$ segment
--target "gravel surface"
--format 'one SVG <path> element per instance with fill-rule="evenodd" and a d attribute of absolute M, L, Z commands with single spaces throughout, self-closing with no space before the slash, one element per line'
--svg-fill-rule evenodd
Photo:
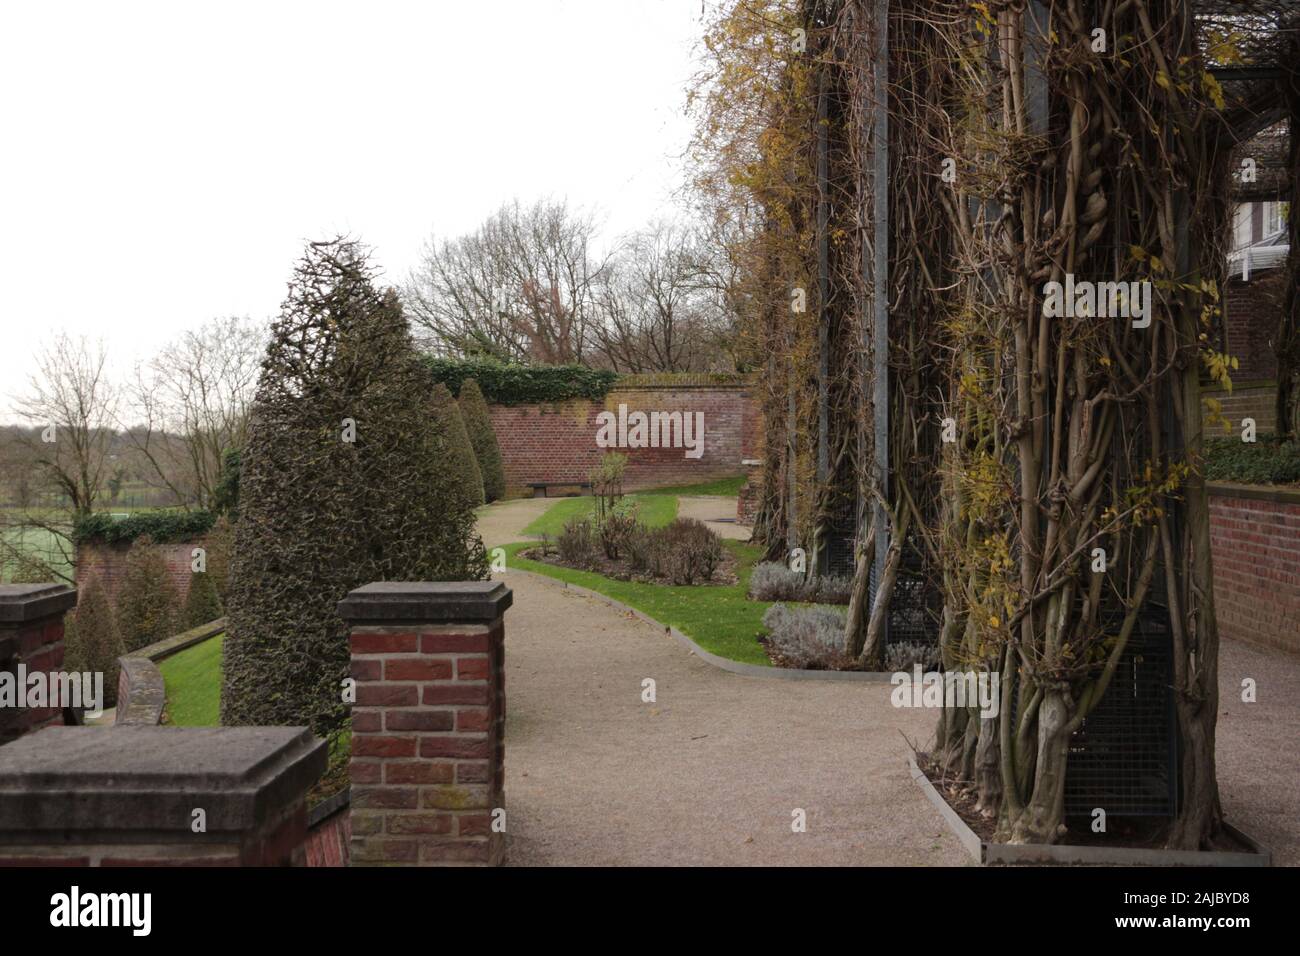
<path fill-rule="evenodd" d="M 892 708 L 885 685 L 777 681 L 733 675 L 703 662 L 651 625 L 546 580 L 505 573 L 515 599 L 506 619 L 506 805 L 508 809 L 509 862 L 516 865 L 824 864 L 963 865 L 970 861 L 910 778 L 906 765 L 907 746 L 896 727 L 914 738 L 928 735 L 934 722 L 932 713 Z M 793 810 L 806 811 L 807 832 L 792 832 Z M 655 680 L 655 702 L 642 701 L 642 679 Z"/>
<path fill-rule="evenodd" d="M 542 578 L 505 573 L 515 599 L 507 615 L 507 742 L 506 775 L 510 863 L 516 865 L 970 865 L 970 860 L 907 774 L 905 736 L 922 749 L 931 741 L 933 713 L 891 707 L 888 685 L 777 681 L 730 674 L 703 662 L 652 625 Z M 1295 747 L 1300 720 L 1300 659 L 1225 640 L 1220 663 L 1219 780 L 1227 819 L 1272 849 L 1276 865 L 1300 865 L 1300 758 Z M 479 524 L 489 546 L 522 539 L 518 531 L 546 508 L 546 502 L 527 500 L 489 507 Z M 1241 680 L 1250 676 L 1258 683 L 1258 703 L 1241 702 Z M 807 832 L 791 831 L 795 808 L 806 811 Z M 655 680 L 656 701 L 642 701 L 644 678 Z"/>
<path fill-rule="evenodd" d="M 702 521 L 722 538 L 746 541 L 750 538 L 752 529 L 748 526 L 738 524 L 733 521 L 737 511 L 737 499 L 733 497 L 712 496 L 690 497 L 683 496 L 679 498 L 678 516 L 694 518 Z M 719 518 L 728 518 L 732 521 L 718 521 Z"/>

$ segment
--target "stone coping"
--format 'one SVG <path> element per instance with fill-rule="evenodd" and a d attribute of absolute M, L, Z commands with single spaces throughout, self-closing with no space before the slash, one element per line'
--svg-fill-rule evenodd
<path fill-rule="evenodd" d="M 469 582 L 376 582 L 351 591 L 337 606 L 338 615 L 353 625 L 375 624 L 382 625 L 405 622 L 487 624 L 499 619 L 512 603 L 512 592 L 503 583 L 496 581 L 473 581 Z"/>
<path fill-rule="evenodd" d="M 117 704 L 114 715 L 114 726 L 130 726 L 135 725 L 156 726 L 161 724 L 165 703 L 165 682 L 157 665 L 149 658 L 125 656 L 119 659 L 121 674 Z"/>
<path fill-rule="evenodd" d="M 190 841 L 193 810 L 204 810 L 208 836 L 252 830 L 301 799 L 327 767 L 327 744 L 302 727 L 115 727 L 93 733 L 83 728 L 55 726 L 24 736 L 0 749 L 0 844 L 41 843 L 57 833 L 62 840 L 75 833 L 148 833 L 175 842 Z"/>
<path fill-rule="evenodd" d="M 146 658 L 155 662 L 160 661 L 172 655 L 223 633 L 226 629 L 227 618 L 223 617 L 138 649 L 124 656 Z"/>
<path fill-rule="evenodd" d="M 1206 484 L 1208 493 L 1215 497 L 1232 497 L 1245 499 L 1262 500 L 1286 504 L 1300 504 L 1300 487 L 1295 487 L 1272 485 L 1255 485 L 1233 482 L 1211 481 Z"/>
<path fill-rule="evenodd" d="M 1074 846 L 1062 844 L 1017 845 L 984 842 L 951 807 L 918 766 L 913 753 L 908 753 L 908 765 L 911 776 L 977 865 L 1004 864 L 1043 864 L 1137 866 L 1265 867 L 1271 866 L 1271 854 L 1248 836 L 1225 822 L 1224 828 L 1231 836 L 1250 848 L 1249 852 L 1215 851 L 1191 851 L 1110 846 Z"/>
<path fill-rule="evenodd" d="M 308 812 L 307 825 L 309 829 L 314 828 L 339 812 L 350 808 L 350 787 L 340 791 L 311 807 Z"/>
<path fill-rule="evenodd" d="M 36 584 L 0 584 L 0 626 L 21 624 L 34 620 L 63 614 L 75 605 L 77 600 L 77 590 L 66 585 L 54 583 Z"/>

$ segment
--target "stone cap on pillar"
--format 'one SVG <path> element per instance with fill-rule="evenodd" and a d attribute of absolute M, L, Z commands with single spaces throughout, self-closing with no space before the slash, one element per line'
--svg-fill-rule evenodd
<path fill-rule="evenodd" d="M 0 844 L 25 843 L 42 833 L 138 833 L 143 831 L 188 840 L 193 809 L 205 810 L 208 833 L 233 833 L 251 830 L 304 795 L 327 768 L 327 744 L 302 727 L 168 727 L 126 726 L 109 728 L 53 727 L 27 735 L 0 748 Z"/>
<path fill-rule="evenodd" d="M 0 584 L 0 627 L 18 625 L 35 620 L 64 613 L 77 604 L 77 591 L 63 584 L 42 583 L 38 584 Z"/>
<path fill-rule="evenodd" d="M 501 582 L 487 581 L 466 582 L 376 582 L 351 591 L 337 606 L 337 613 L 352 624 L 368 624 L 381 625 L 408 622 L 488 624 L 498 619 L 512 603 L 512 591 Z"/>

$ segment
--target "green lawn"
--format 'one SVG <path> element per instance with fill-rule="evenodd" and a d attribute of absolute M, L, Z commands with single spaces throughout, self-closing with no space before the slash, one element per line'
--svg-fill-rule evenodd
<path fill-rule="evenodd" d="M 158 665 L 166 685 L 166 723 L 178 726 L 218 726 L 220 722 L 220 695 L 222 659 L 224 635 L 219 635 L 165 659 Z"/>
<path fill-rule="evenodd" d="M 641 494 L 690 496 L 716 496 L 733 497 L 738 495 L 746 480 L 746 476 L 742 475 L 691 485 L 671 486 L 643 491 Z"/>
<path fill-rule="evenodd" d="M 71 565 L 64 558 L 55 534 L 43 528 L 27 526 L 10 528 L 2 532 L 7 545 L 22 553 L 45 562 L 57 571 L 72 575 Z M 9 580 L 11 574 L 17 569 L 0 557 L 0 580 Z M 71 546 L 66 540 L 63 544 L 64 549 L 71 551 Z"/>
<path fill-rule="evenodd" d="M 596 499 L 590 496 L 559 499 L 545 512 L 524 529 L 524 534 L 539 537 L 544 534 L 557 538 L 567 523 L 574 517 L 591 517 Z M 650 527 L 662 526 L 671 522 L 677 515 L 677 500 L 675 496 L 656 493 L 638 493 L 625 496 L 623 501 L 638 506 L 638 519 Z"/>
<path fill-rule="evenodd" d="M 707 651 L 735 661 L 766 666 L 771 665 L 756 636 L 762 631 L 762 618 L 771 603 L 746 600 L 746 593 L 752 568 L 762 555 L 758 546 L 724 540 L 724 545 L 736 555 L 738 584 L 730 586 L 671 586 L 618 581 L 597 574 L 515 557 L 519 550 L 534 547 L 532 543 L 507 545 L 508 566 L 542 574 L 602 593 L 645 613 L 664 624 L 675 626 Z"/>

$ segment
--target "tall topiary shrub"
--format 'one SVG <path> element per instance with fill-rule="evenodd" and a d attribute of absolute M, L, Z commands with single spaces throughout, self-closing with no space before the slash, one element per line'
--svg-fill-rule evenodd
<path fill-rule="evenodd" d="M 474 529 L 474 513 L 446 463 L 452 441 L 447 418 L 432 415 L 428 375 L 416 356 L 400 303 L 393 292 L 377 290 L 364 251 L 353 242 L 311 243 L 296 268 L 281 314 L 274 325 L 252 409 L 248 442 L 241 453 L 240 506 L 232 553 L 222 691 L 222 724 L 308 725 L 323 737 L 345 725 L 348 713 L 342 692 L 349 669 L 348 628 L 336 613 L 336 605 L 351 589 L 375 581 L 482 579 L 487 573 L 486 555 Z"/>
<path fill-rule="evenodd" d="M 439 383 L 433 387 L 430 397 L 430 415 L 437 419 L 448 438 L 448 453 L 443 466 L 455 476 L 455 486 L 472 509 L 485 504 L 484 483 L 471 439 L 459 406 L 446 386 Z"/>
<path fill-rule="evenodd" d="M 462 384 L 458 401 L 482 477 L 485 499 L 489 502 L 502 498 L 505 493 L 505 480 L 502 457 L 485 398 L 476 380 L 470 377 Z"/>
<path fill-rule="evenodd" d="M 210 577 L 215 587 L 220 604 L 224 608 L 227 604 L 230 573 L 230 563 L 234 534 L 234 525 L 226 515 L 222 515 L 205 538 L 206 558 L 206 572 Z"/>
<path fill-rule="evenodd" d="M 222 607 L 218 594 L 215 578 L 210 571 L 191 571 L 189 589 L 182 616 L 182 626 L 186 629 L 197 627 L 221 617 Z"/>
<path fill-rule="evenodd" d="M 123 582 L 117 598 L 117 623 L 126 651 L 133 651 L 173 635 L 178 628 L 179 596 L 161 552 L 149 534 L 135 539 L 128 554 Z"/>
<path fill-rule="evenodd" d="M 115 706 L 119 673 L 118 658 L 126 652 L 106 593 L 98 576 L 92 576 L 80 586 L 77 607 L 67 615 L 65 630 L 65 648 L 64 671 L 80 673 L 104 673 L 104 708 Z"/>

